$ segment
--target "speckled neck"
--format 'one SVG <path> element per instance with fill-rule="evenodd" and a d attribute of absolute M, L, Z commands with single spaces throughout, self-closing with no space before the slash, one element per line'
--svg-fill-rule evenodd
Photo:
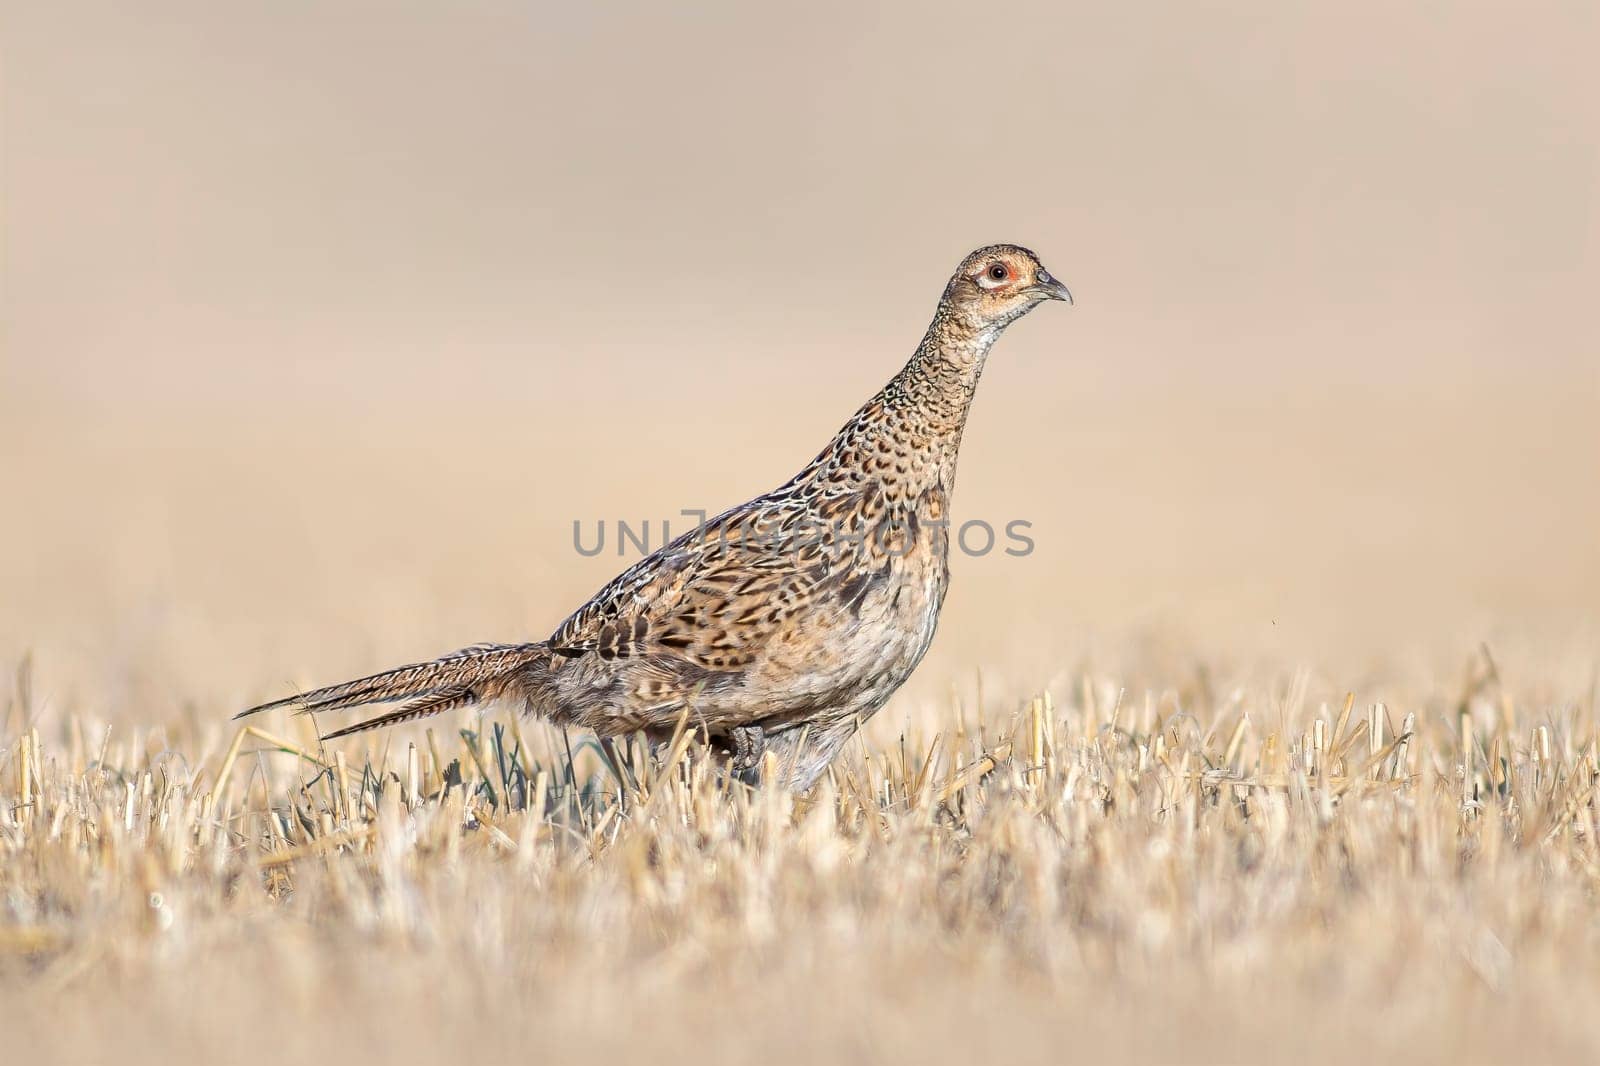
<path fill-rule="evenodd" d="M 951 448 L 958 447 L 965 422 L 990 349 L 1004 327 L 1000 325 L 982 325 L 964 320 L 941 305 L 921 344 L 884 391 L 893 415 L 899 415 L 913 427 L 940 437 L 953 437 Z"/>
<path fill-rule="evenodd" d="M 1008 323 L 979 323 L 959 314 L 942 302 L 924 338 L 900 372 L 852 418 L 813 461 L 784 488 L 808 486 L 825 494 L 835 490 L 850 491 L 872 481 L 892 498 L 915 499 L 934 486 L 948 494 L 953 488 L 957 457 L 968 413 L 990 348 Z"/>

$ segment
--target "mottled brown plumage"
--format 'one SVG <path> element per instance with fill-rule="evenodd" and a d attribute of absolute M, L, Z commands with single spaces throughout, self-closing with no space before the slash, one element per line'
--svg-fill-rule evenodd
<path fill-rule="evenodd" d="M 319 713 L 379 702 L 409 701 L 387 713 L 329 734 L 339 736 L 491 700 L 607 737 L 639 730 L 656 739 L 670 734 L 683 716 L 731 756 L 735 771 L 750 774 L 772 752 L 785 785 L 808 788 L 851 734 L 907 679 L 930 645 L 948 582 L 948 509 L 964 422 L 989 349 L 1005 327 L 1046 299 L 1071 299 L 1030 250 L 995 244 L 968 255 L 947 285 L 926 336 L 904 368 L 847 423 L 821 453 L 785 484 L 711 520 L 629 567 L 563 622 L 546 641 L 514 645 L 479 645 L 436 659 L 262 705 L 243 714 L 291 705 Z"/>

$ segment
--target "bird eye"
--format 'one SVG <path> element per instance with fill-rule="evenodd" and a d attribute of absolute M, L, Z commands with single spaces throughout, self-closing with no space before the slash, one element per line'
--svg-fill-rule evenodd
<path fill-rule="evenodd" d="M 1008 267 L 1002 263 L 994 263 L 983 271 L 977 278 L 978 284 L 985 289 L 991 289 L 996 288 L 1010 279 L 1011 273 Z"/>

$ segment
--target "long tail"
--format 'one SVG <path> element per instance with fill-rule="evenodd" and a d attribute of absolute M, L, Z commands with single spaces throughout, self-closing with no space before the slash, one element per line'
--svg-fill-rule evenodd
<path fill-rule="evenodd" d="M 510 677 L 549 653 L 544 643 L 475 645 L 428 662 L 408 665 L 362 678 L 262 704 L 238 713 L 237 718 L 293 705 L 304 712 L 332 711 L 378 703 L 408 700 L 396 709 L 325 735 L 322 739 L 331 739 L 437 714 L 456 707 L 474 704 L 502 694 Z"/>

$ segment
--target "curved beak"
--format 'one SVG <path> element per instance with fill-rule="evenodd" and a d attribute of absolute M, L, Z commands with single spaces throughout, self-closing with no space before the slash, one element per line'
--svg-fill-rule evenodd
<path fill-rule="evenodd" d="M 1031 291 L 1044 298 L 1064 301 L 1071 305 L 1074 299 L 1067 287 L 1060 281 L 1044 271 L 1039 271 L 1036 284 L 1031 287 Z"/>

